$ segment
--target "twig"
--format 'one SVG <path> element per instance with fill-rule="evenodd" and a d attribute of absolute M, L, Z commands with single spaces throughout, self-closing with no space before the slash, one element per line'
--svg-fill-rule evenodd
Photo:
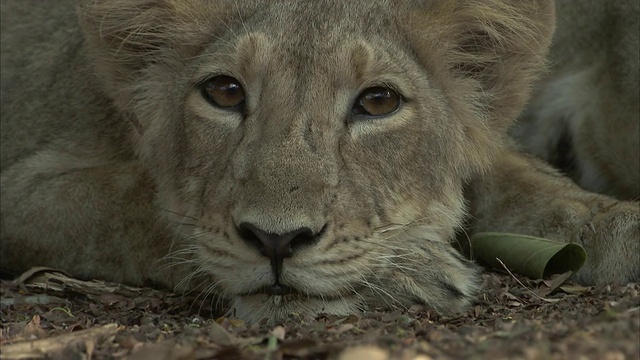
<path fill-rule="evenodd" d="M 560 301 L 560 299 L 550 299 L 542 297 L 541 296 L 537 294 L 532 290 L 521 282 L 508 268 L 499 258 L 495 258 L 503 267 L 513 279 L 514 279 L 524 288 L 533 295 L 538 298 L 542 300 L 550 303 L 554 303 Z"/>
<path fill-rule="evenodd" d="M 114 322 L 106 325 L 47 338 L 35 340 L 21 341 L 13 343 L 7 342 L 2 345 L 2 351 L 0 354 L 0 359 L 14 360 L 15 359 L 38 359 L 51 357 L 51 355 L 59 352 L 75 344 L 91 342 L 99 342 L 115 335 L 118 327 Z"/>

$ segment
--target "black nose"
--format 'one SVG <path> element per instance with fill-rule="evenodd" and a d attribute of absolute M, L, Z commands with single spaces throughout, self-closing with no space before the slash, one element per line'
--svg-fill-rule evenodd
<path fill-rule="evenodd" d="M 269 258 L 271 262 L 271 266 L 277 282 L 281 273 L 283 259 L 291 256 L 293 252 L 297 247 L 314 244 L 319 236 L 319 233 L 315 233 L 310 229 L 305 227 L 283 234 L 268 233 L 254 225 L 249 223 L 242 223 L 237 228 L 239 236 L 249 245 L 258 249 L 261 254 Z"/>

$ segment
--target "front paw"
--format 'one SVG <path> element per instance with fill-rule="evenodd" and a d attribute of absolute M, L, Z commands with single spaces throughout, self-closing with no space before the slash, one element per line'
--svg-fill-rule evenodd
<path fill-rule="evenodd" d="M 577 241 L 584 246 L 587 251 L 588 257 L 584 267 L 573 277 L 576 281 L 586 284 L 598 284 L 634 282 L 640 280 L 640 204 L 633 202 L 611 202 L 607 204 L 598 203 L 591 209 L 592 218 L 590 222 L 582 228 Z"/>
<path fill-rule="evenodd" d="M 399 257 L 396 261 L 388 283 L 390 287 L 390 293 L 398 294 L 397 298 L 403 303 L 418 303 L 430 306 L 439 313 L 446 315 L 456 314 L 467 310 L 473 303 L 480 289 L 480 268 L 474 263 L 466 259 L 462 256 L 448 244 L 438 244 L 442 251 L 429 251 L 425 253 Z"/>

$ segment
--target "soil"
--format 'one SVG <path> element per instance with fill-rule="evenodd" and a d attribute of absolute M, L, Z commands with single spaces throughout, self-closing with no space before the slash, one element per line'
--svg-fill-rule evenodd
<path fill-rule="evenodd" d="M 442 317 L 422 305 L 404 309 L 372 308 L 369 312 L 342 317 L 324 315 L 314 319 L 296 318 L 280 325 L 248 324 L 236 319 L 220 316 L 210 309 L 210 303 L 192 294 L 179 296 L 151 289 L 134 288 L 100 281 L 80 281 L 48 269 L 35 269 L 15 280 L 2 280 L 0 287 L 0 359 L 46 358 L 53 359 L 323 359 L 398 359 L 405 360 L 450 359 L 640 359 L 640 283 L 587 287 L 566 283 L 563 275 L 547 280 L 531 280 L 509 274 L 487 273 L 483 275 L 485 289 L 472 309 L 456 317 Z"/>

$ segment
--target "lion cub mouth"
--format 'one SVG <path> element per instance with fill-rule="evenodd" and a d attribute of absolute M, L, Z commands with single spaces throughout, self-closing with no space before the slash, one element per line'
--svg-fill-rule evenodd
<path fill-rule="evenodd" d="M 295 292 L 296 290 L 293 288 L 289 286 L 280 284 L 278 281 L 270 286 L 263 287 L 260 292 L 270 295 L 287 295 Z"/>
<path fill-rule="evenodd" d="M 329 301 L 340 299 L 344 297 L 342 294 L 316 294 L 303 292 L 294 287 L 281 284 L 277 282 L 272 285 L 260 287 L 255 291 L 240 294 L 239 296 L 246 297 L 244 296 L 265 295 L 271 297 L 280 297 L 284 300 L 298 300 L 302 301 L 306 299 L 313 299 Z"/>
<path fill-rule="evenodd" d="M 260 294 L 272 296 L 282 296 L 294 294 L 302 294 L 301 292 L 294 288 L 290 286 L 281 284 L 277 281 L 273 283 L 275 284 L 263 286 L 254 291 L 238 294 L 241 296 L 245 296 L 256 295 Z"/>

